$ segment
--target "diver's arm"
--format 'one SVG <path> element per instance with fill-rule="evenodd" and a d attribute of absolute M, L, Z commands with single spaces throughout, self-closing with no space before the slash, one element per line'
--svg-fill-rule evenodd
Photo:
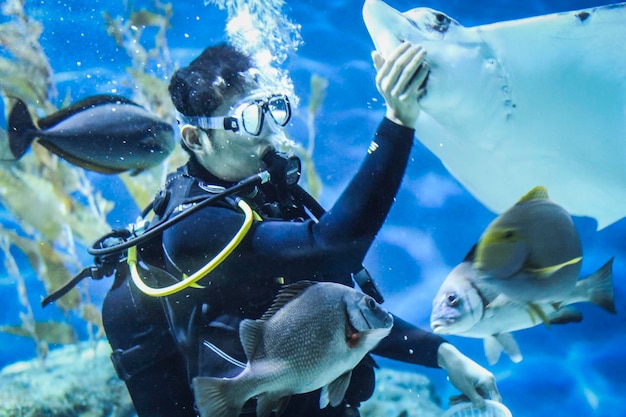
<path fill-rule="evenodd" d="M 372 241 L 384 222 L 400 186 L 407 164 L 413 142 L 414 130 L 394 123 L 386 118 L 380 124 L 375 136 L 359 169 L 331 209 L 320 220 L 313 230 L 321 241 L 330 244 L 339 241 L 354 242 L 360 252 L 359 256 L 364 256 Z"/>
<path fill-rule="evenodd" d="M 443 338 L 430 332 L 421 329 L 405 321 L 394 315 L 394 324 L 389 335 L 379 343 L 372 353 L 391 359 L 425 366 L 435 368 L 440 367 L 438 353 L 440 346 L 447 342 Z"/>

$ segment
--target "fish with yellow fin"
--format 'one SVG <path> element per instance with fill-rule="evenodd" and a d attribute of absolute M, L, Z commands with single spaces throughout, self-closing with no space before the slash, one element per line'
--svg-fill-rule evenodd
<path fill-rule="evenodd" d="M 100 173 L 113 174 L 128 171 L 139 171 L 158 165 L 172 152 L 175 146 L 175 135 L 173 127 L 147 110 L 130 100 L 118 95 L 99 95 L 86 98 L 66 108 L 38 120 L 34 121 L 27 106 L 22 100 L 17 99 L 9 114 L 7 122 L 7 137 L 0 146 L 0 158 L 7 160 L 16 160 L 22 157 L 35 139 L 51 152 L 80 167 Z"/>
<path fill-rule="evenodd" d="M 490 364 L 496 364 L 503 351 L 508 354 L 513 362 L 520 362 L 523 358 L 519 348 L 511 332 L 534 327 L 543 323 L 547 326 L 578 322 L 582 321 L 582 314 L 571 304 L 580 303 L 592 303 L 611 313 L 615 313 L 614 292 L 612 277 L 612 258 L 596 272 L 577 281 L 573 289 L 569 292 L 561 294 L 558 299 L 551 302 L 538 302 L 531 305 L 522 304 L 496 291 L 482 281 L 477 270 L 472 265 L 475 253 L 474 247 L 463 261 L 452 270 L 443 282 L 433 300 L 430 322 L 433 333 L 483 339 L 485 354 Z"/>
<path fill-rule="evenodd" d="M 477 243 L 473 266 L 477 270 L 480 280 L 492 287 L 495 291 L 523 304 L 547 303 L 562 300 L 564 294 L 570 294 L 574 289 L 580 273 L 582 262 L 582 247 L 579 235 L 569 213 L 563 208 L 549 199 L 547 190 L 543 187 L 537 186 L 525 195 L 514 205 L 491 222 L 485 230 Z"/>

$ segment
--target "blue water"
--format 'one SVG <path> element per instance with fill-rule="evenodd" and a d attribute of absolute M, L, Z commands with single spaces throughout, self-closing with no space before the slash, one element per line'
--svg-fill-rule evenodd
<path fill-rule="evenodd" d="M 622 346 L 626 343 L 624 237 L 626 233 L 626 219 L 598 232 L 592 219 L 574 218 L 582 239 L 585 256 L 583 275 L 596 271 L 609 257 L 615 256 L 614 273 L 618 314 L 613 316 L 594 306 L 580 306 L 585 318 L 582 323 L 550 328 L 538 327 L 514 333 L 525 359 L 517 365 L 503 357 L 497 365 L 488 368 L 496 374 L 504 401 L 516 416 L 626 416 L 626 357 Z M 388 309 L 427 329 L 432 298 L 444 277 L 463 257 L 485 227 L 496 216 L 478 202 L 448 173 L 437 158 L 416 142 L 402 189 L 386 223 L 366 259 L 366 264 L 386 294 Z M 304 43 L 285 63 L 304 108 L 308 98 L 310 75 L 315 72 L 329 79 L 327 97 L 316 122 L 317 138 L 314 157 L 325 187 L 320 201 L 327 207 L 331 205 L 354 171 L 383 112 L 381 101 L 373 83 L 374 73 L 370 58 L 372 44 L 362 21 L 360 1 L 341 1 L 300 0 L 288 2 L 282 11 L 294 22 L 302 25 L 301 33 Z M 79 98 L 116 88 L 119 93 L 130 94 L 129 88 L 113 82 L 124 77 L 129 59 L 105 32 L 101 13 L 106 10 L 113 16 L 124 14 L 122 1 L 41 1 L 27 4 L 30 15 L 43 23 L 44 31 L 41 41 L 56 74 L 61 98 L 67 88 L 71 88 L 73 98 Z M 608 3 L 597 0 L 459 1 L 404 1 L 389 1 L 400 11 L 423 5 L 440 10 L 468 26 L 594 6 Z M 206 46 L 224 40 L 225 12 L 199 0 L 174 3 L 174 16 L 168 38 L 173 63 L 184 66 Z M 113 178 L 94 174 L 89 177 L 101 188 L 108 199 L 119 200 L 111 221 L 131 222 L 137 214 L 136 208 L 128 206 L 128 196 L 118 191 L 121 184 Z M 25 339 L 0 334 L 0 366 L 34 356 L 33 343 Z M 17 324 L 22 306 L 18 303 L 14 284 L 0 275 L 0 324 Z M 44 288 L 31 271 L 27 279 L 35 315 L 40 321 L 62 318 L 55 306 L 43 311 L 37 305 Z M 435 382 L 438 395 L 445 399 L 456 392 L 446 381 L 442 371 L 383 361 L 385 366 L 424 372 Z M 482 365 L 488 366 L 479 340 L 450 337 L 450 341 Z M 301 115 L 290 129 L 290 135 L 297 140 L 306 141 Z M 90 289 L 96 302 L 102 298 L 110 282 L 90 283 Z M 0 209 L 0 220 L 4 226 L 12 223 L 11 215 Z M 18 261 L 26 270 L 24 258 L 15 252 Z"/>

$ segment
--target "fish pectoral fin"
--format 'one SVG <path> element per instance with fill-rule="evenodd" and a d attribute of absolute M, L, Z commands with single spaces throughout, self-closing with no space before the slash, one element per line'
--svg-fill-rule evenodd
<path fill-rule="evenodd" d="M 280 416 L 284 411 L 286 407 L 290 397 L 289 396 L 278 398 L 265 394 L 257 397 L 257 401 L 256 414 L 257 417 L 268 417 L 274 410 L 276 416 Z"/>
<path fill-rule="evenodd" d="M 538 323 L 538 319 L 543 323 L 549 328 L 551 323 L 551 321 L 548 317 L 543 310 L 540 305 L 533 303 L 529 303 L 527 306 L 527 311 L 533 323 Z"/>
<path fill-rule="evenodd" d="M 495 309 L 517 304 L 522 305 L 521 303 L 513 300 L 503 294 L 500 294 L 491 301 L 485 306 L 485 309 Z"/>
<path fill-rule="evenodd" d="M 195 403 L 201 417 L 213 417 L 217 416 L 228 417 L 237 417 L 244 404 L 232 404 L 225 394 L 230 391 L 226 386 L 231 380 L 224 378 L 197 377 L 193 379 L 193 387 Z"/>
<path fill-rule="evenodd" d="M 333 407 L 335 407 L 341 403 L 344 397 L 350 381 L 351 377 L 352 371 L 350 370 L 339 377 L 326 386 L 322 388 L 320 396 L 320 409 L 325 408 L 329 404 Z"/>
<path fill-rule="evenodd" d="M 563 268 L 570 265 L 573 265 L 582 261 L 582 257 L 577 257 L 559 264 L 554 265 L 541 268 L 527 268 L 527 271 L 531 272 L 535 277 L 542 279 L 550 278 L 554 273 Z"/>

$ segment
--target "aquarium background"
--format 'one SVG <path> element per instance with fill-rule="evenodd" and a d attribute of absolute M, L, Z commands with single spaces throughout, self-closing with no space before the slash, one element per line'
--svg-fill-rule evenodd
<path fill-rule="evenodd" d="M 614 275 L 617 315 L 611 315 L 593 305 L 579 305 L 585 319 L 580 323 L 548 328 L 541 326 L 514 333 L 525 359 L 517 365 L 504 356 L 496 366 L 488 366 L 483 353 L 482 341 L 451 336 L 449 340 L 496 375 L 503 400 L 515 416 L 626 416 L 626 355 L 623 347 L 626 342 L 625 256 L 626 219 L 597 232 L 594 219 L 576 217 L 575 222 L 582 239 L 584 253 L 583 276 L 594 272 L 610 258 L 615 256 Z M 313 73 L 328 79 L 327 94 L 315 120 L 316 137 L 313 158 L 324 187 L 319 200 L 329 208 L 354 172 L 385 110 L 373 82 L 375 74 L 370 56 L 373 47 L 361 17 L 362 1 L 287 1 L 281 11 L 291 22 L 301 25 L 302 45 L 283 63 L 292 78 L 301 107 L 288 130 L 289 136 L 307 146 L 306 107 L 311 94 L 310 80 Z M 364 262 L 386 295 L 386 307 L 398 315 L 427 329 L 432 298 L 448 272 L 460 261 L 495 215 L 482 206 L 448 173 L 441 163 L 416 140 L 404 182 L 388 219 Z M 26 12 L 45 27 L 40 41 L 51 63 L 60 96 L 69 89 L 74 100 L 100 93 L 132 94 L 132 88 L 117 81 L 127 79 L 128 56 L 104 30 L 103 10 L 114 16 L 126 14 L 127 4 L 119 0 L 55 1 L 27 1 Z M 225 40 L 226 10 L 199 0 L 175 2 L 167 37 L 172 68 L 188 64 L 206 46 Z M 585 0 L 475 1 L 402 1 L 388 1 L 399 11 L 425 5 L 442 11 L 467 26 L 595 6 L 609 2 Z M 118 177 L 89 173 L 88 177 L 107 198 L 117 204 L 109 216 L 109 223 L 117 228 L 133 221 L 139 212 Z M 38 303 L 45 292 L 34 271 L 29 270 L 26 258 L 17 251 L 14 255 L 24 276 L 35 317 L 40 321 L 65 319 L 56 306 L 42 310 Z M 0 276 L 0 325 L 17 325 L 24 308 L 19 302 L 14 280 L 3 272 Z M 32 339 L 0 333 L 0 368 L 15 361 L 33 358 L 36 354 Z M 434 381 L 437 394 L 446 402 L 447 397 L 456 393 L 443 372 L 381 359 L 381 366 L 424 373 Z M 112 280 L 88 282 L 91 299 L 98 306 Z M 0 208 L 0 223 L 9 229 L 17 224 L 11 214 Z M 88 337 L 77 318 L 69 317 L 83 339 Z M 85 265 L 92 261 L 83 248 L 76 248 Z M 153 7 L 155 3 L 135 1 L 134 8 Z M 625 53 L 623 45 L 616 39 L 616 53 Z"/>

